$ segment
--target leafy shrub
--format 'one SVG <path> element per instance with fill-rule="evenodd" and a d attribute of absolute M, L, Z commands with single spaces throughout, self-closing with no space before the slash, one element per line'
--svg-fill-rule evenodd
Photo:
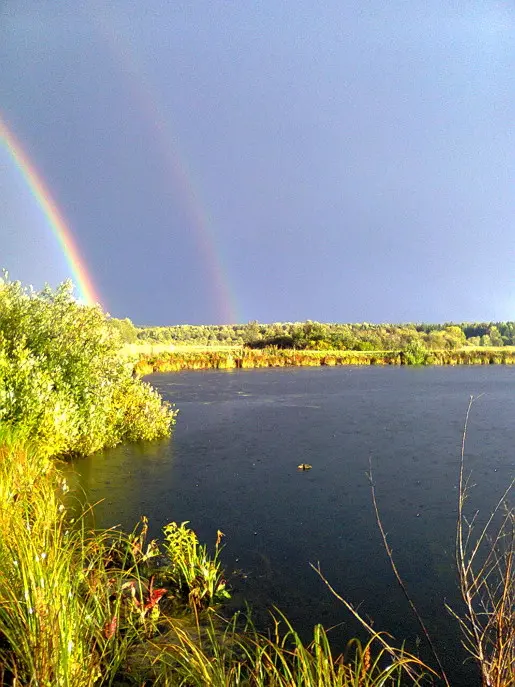
<path fill-rule="evenodd" d="M 188 522 L 184 522 L 179 525 L 174 521 L 164 527 L 165 541 L 165 549 L 170 560 L 170 567 L 171 575 L 176 585 L 188 593 L 188 599 L 191 607 L 202 607 L 229 597 L 219 558 L 221 537 L 224 535 L 219 531 L 215 547 L 215 554 L 213 558 L 209 556 L 206 546 L 199 543 L 195 532 L 187 527 Z"/>
<path fill-rule="evenodd" d="M 67 282 L 54 291 L 47 286 L 42 292 L 35 292 L 5 278 L 0 281 L 0 422 L 9 424 L 37 443 L 48 455 L 69 456 L 75 454 L 85 455 L 105 447 L 113 446 L 124 440 L 154 439 L 168 434 L 176 415 L 150 386 L 132 377 L 132 368 L 119 357 L 120 339 L 99 306 L 85 306 L 73 299 L 71 283 Z"/>
<path fill-rule="evenodd" d="M 403 363 L 409 365 L 424 365 L 428 364 L 430 355 L 429 352 L 422 342 L 418 340 L 414 340 L 409 343 L 401 354 Z"/>

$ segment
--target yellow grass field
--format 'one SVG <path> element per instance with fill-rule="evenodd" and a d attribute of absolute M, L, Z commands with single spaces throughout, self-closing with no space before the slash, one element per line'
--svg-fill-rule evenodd
<path fill-rule="evenodd" d="M 151 356 L 164 353 L 177 352 L 200 352 L 207 351 L 214 352 L 241 351 L 243 347 L 231 345 L 196 345 L 160 343 L 134 343 L 130 344 L 124 344 L 121 351 L 121 356 L 126 359 L 137 360 L 144 356 Z"/>

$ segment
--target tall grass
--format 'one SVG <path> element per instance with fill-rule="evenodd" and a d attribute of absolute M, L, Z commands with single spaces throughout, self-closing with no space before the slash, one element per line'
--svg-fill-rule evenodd
<path fill-rule="evenodd" d="M 135 364 L 135 369 L 138 374 L 149 374 L 153 372 L 168 372 L 184 370 L 223 369 L 245 369 L 275 367 L 304 366 L 367 365 L 382 365 L 401 364 L 400 353 L 384 351 L 365 352 L 359 351 L 335 351 L 293 350 L 272 348 L 268 349 L 243 349 L 239 348 L 225 351 L 215 350 L 196 351 L 192 350 L 178 350 L 165 354 L 144 356 Z"/>
<path fill-rule="evenodd" d="M 87 687 L 97 684 L 111 685 L 132 644 L 137 641 L 141 631 L 127 607 L 125 590 L 129 584 L 144 586 L 137 563 L 131 554 L 135 538 L 110 531 L 87 533 L 82 517 L 75 523 L 67 510 L 67 484 L 57 466 L 11 432 L 1 429 L 0 434 L 0 665 L 5 667 L 0 684 L 25 685 L 48 687 Z"/>
<path fill-rule="evenodd" d="M 248 349 L 240 347 L 226 350 L 208 349 L 201 350 L 189 349 L 177 349 L 172 351 L 142 355 L 135 365 L 136 372 L 141 375 L 150 374 L 154 372 L 170 372 L 184 370 L 229 369 L 245 369 L 275 367 L 326 366 L 353 365 L 401 365 L 419 363 L 418 359 L 408 356 L 402 351 L 343 351 L 293 350 L 272 348 L 258 349 Z M 458 350 L 427 351 L 422 364 L 443 365 L 468 365 L 515 364 L 515 349 L 480 349 L 469 348 Z"/>
<path fill-rule="evenodd" d="M 213 604 L 228 596 L 219 558 L 222 533 L 218 535 L 213 559 L 185 523 L 167 525 L 163 545 L 146 541 L 147 527 L 146 520 L 129 536 L 115 530 L 87 532 L 84 517 L 72 522 L 67 484 L 56 463 L 41 455 L 35 448 L 7 430 L 0 428 L 0 686 L 89 687 L 96 685 L 133 684 L 194 685 L 294 685 L 391 686 L 400 684 L 402 674 L 408 676 L 407 667 L 420 666 L 416 658 L 354 643 L 346 656 L 334 657 L 325 631 L 317 626 L 312 642 L 305 646 L 284 617 L 280 617 L 273 637 L 262 637 L 249 625 L 242 629 L 235 619 L 224 628 L 209 620 Z M 177 618 L 186 614 L 189 603 L 191 623 Z M 169 603 L 163 607 L 162 599 L 168 597 Z"/>
<path fill-rule="evenodd" d="M 179 686 L 248 687 L 399 687 L 403 685 L 420 685 L 425 678 L 425 667 L 419 659 L 402 651 L 386 650 L 378 641 L 379 635 L 375 634 L 364 644 L 355 639 L 350 641 L 344 654 L 334 655 L 327 633 L 321 625 L 314 626 L 312 642 L 304 643 L 284 616 L 277 614 L 273 635 L 267 638 L 260 635 L 248 623 L 244 633 L 240 631 L 234 618 L 221 633 L 212 622 L 207 631 L 196 636 L 177 627 L 170 633 L 170 643 L 162 648 L 155 661 L 157 675 L 155 684 L 165 687 Z"/>
<path fill-rule="evenodd" d="M 22 684 L 68 686 L 93 685 L 97 681 L 100 664 L 99 652 L 91 649 L 98 643 L 97 628 L 102 627 L 105 614 L 95 595 L 83 594 L 87 581 L 87 548 L 76 531 L 69 529 L 63 497 L 67 485 L 52 464 L 27 447 L 20 446 L 4 433 L 1 439 L 0 465 L 0 635 L 3 641 L 0 655 L 12 676 Z"/>
<path fill-rule="evenodd" d="M 222 533 L 218 535 L 213 559 L 186 524 L 171 523 L 164 529 L 164 544 L 146 540 L 148 526 L 144 518 L 134 532 L 126 535 L 116 530 L 88 533 L 82 516 L 72 522 L 67 484 L 57 466 L 19 436 L 0 426 L 0 687 L 92 687 L 96 685 L 133 685 L 249 687 L 394 687 L 433 684 L 437 674 L 410 653 L 392 646 L 389 636 L 375 632 L 370 624 L 361 619 L 371 638 L 365 643 L 352 639 L 343 654 L 333 653 L 328 633 L 319 625 L 314 627 L 312 640 L 305 644 L 285 617 L 276 610 L 273 630 L 269 636 L 260 635 L 249 621 L 243 626 L 237 617 L 227 622 L 215 614 L 213 605 L 228 595 L 219 559 Z M 467 489 L 461 464 L 457 559 L 466 614 L 459 617 L 467 648 L 480 665 L 483 687 L 515 687 L 515 592 L 514 588 L 515 526 L 513 510 L 502 511 L 506 493 L 476 539 L 471 536 L 476 520 L 466 520 L 464 509 Z M 358 612 L 335 593 L 325 579 L 321 579 L 359 620 Z M 488 535 L 497 515 L 501 524 L 491 539 Z"/>
<path fill-rule="evenodd" d="M 183 342 L 178 341 L 174 343 L 143 342 L 139 343 L 125 343 L 120 350 L 121 358 L 138 360 L 142 355 L 157 355 L 164 354 L 176 351 L 184 352 L 189 351 L 193 352 L 212 351 L 226 351 L 241 350 L 243 346 L 217 344 L 203 345 L 188 344 Z"/>

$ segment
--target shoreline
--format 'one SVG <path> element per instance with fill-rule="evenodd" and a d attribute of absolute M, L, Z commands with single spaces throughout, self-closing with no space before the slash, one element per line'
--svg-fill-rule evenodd
<path fill-rule="evenodd" d="M 404 351 L 333 351 L 274 349 L 240 349 L 231 350 L 176 350 L 165 353 L 143 354 L 134 362 L 134 372 L 140 376 L 161 372 L 173 372 L 185 370 L 244 369 L 293 367 L 334 366 L 360 365 L 364 366 L 377 365 L 410 365 Z M 429 351 L 425 365 L 453 366 L 460 365 L 515 365 L 515 350 L 499 348 L 497 349 L 470 349 Z"/>

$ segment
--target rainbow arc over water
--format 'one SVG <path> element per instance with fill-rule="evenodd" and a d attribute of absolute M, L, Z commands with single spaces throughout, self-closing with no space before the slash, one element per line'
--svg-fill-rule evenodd
<path fill-rule="evenodd" d="M 81 256 L 76 242 L 70 229 L 45 182 L 19 141 L 0 114 L 0 144 L 4 146 L 15 165 L 18 169 L 43 213 L 48 224 L 59 244 L 63 252 L 70 269 L 72 278 L 78 289 L 79 297 L 85 304 L 92 305 L 101 301 L 94 286 L 85 263 Z"/>
<path fill-rule="evenodd" d="M 103 38 L 122 77 L 126 79 L 127 87 L 133 98 L 140 116 L 148 125 L 154 136 L 160 156 L 166 167 L 170 187 L 177 191 L 188 219 L 189 228 L 194 234 L 205 269 L 206 280 L 217 306 L 219 318 L 223 324 L 234 324 L 241 321 L 235 290 L 231 287 L 228 270 L 211 219 L 185 157 L 181 150 L 169 114 L 163 106 L 158 93 L 152 86 L 130 42 L 125 36 L 116 17 L 105 3 L 101 6 L 90 2 L 90 18 Z"/>

